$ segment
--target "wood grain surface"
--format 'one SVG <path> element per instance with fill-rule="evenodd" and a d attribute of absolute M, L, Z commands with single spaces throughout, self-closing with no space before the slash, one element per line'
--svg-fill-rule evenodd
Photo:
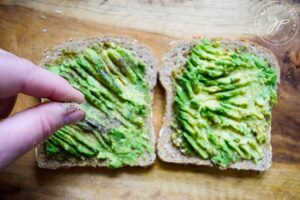
<path fill-rule="evenodd" d="M 33 151 L 29 152 L 14 163 L 0 174 L 0 199 L 173 199 L 300 199 L 300 34 L 290 43 L 278 46 L 266 44 L 256 35 L 254 25 L 255 13 L 268 1 L 255 1 L 241 0 L 229 1 L 221 0 L 215 1 L 168 0 L 154 1 L 150 0 L 130 1 L 105 0 L 99 1 L 69 1 L 65 0 L 59 1 L 44 0 L 28 1 L 0 1 L 0 47 L 21 56 L 36 62 L 40 59 L 41 53 L 55 44 L 69 39 L 83 38 L 110 34 L 125 35 L 133 37 L 151 48 L 159 61 L 171 42 L 178 39 L 188 38 L 195 35 L 214 35 L 246 38 L 269 48 L 278 58 L 281 68 L 281 83 L 279 87 L 279 97 L 278 104 L 273 108 L 272 131 L 273 165 L 271 169 L 265 173 L 232 170 L 222 171 L 215 168 L 175 165 L 164 163 L 158 160 L 151 168 L 126 168 L 119 170 L 112 170 L 100 168 L 75 168 L 51 171 L 36 168 Z M 161 125 L 165 102 L 164 91 L 159 83 L 155 91 L 154 124 L 157 133 Z M 38 103 L 37 99 L 20 94 L 13 113 L 21 111 Z M 299 15 L 300 9 L 300 3 L 290 2 Z"/>

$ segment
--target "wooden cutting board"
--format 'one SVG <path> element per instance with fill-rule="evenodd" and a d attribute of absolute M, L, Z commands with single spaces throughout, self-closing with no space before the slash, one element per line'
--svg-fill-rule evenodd
<path fill-rule="evenodd" d="M 278 57 L 281 68 L 281 81 L 278 104 L 273 109 L 272 129 L 273 167 L 265 173 L 229 170 L 221 171 L 215 168 L 176 165 L 164 163 L 158 160 L 151 168 L 126 168 L 119 170 L 113 170 L 98 168 L 77 168 L 51 171 L 37 168 L 34 159 L 34 154 L 31 150 L 0 174 L 0 199 L 173 199 L 300 199 L 300 44 L 300 35 L 298 34 L 293 41 L 285 45 L 276 46 L 265 43 L 257 36 L 254 27 L 255 14 L 267 1 L 221 1 L 192 1 L 188 0 L 160 1 L 145 0 L 135 1 L 115 1 L 111 0 L 95 1 L 62 1 L 40 0 L 38 1 L 0 1 L 0 47 L 38 63 L 42 51 L 58 43 L 70 39 L 82 38 L 112 34 L 125 35 L 130 36 L 149 46 L 160 61 L 164 52 L 169 48 L 169 43 L 175 40 L 189 37 L 195 35 L 215 35 L 247 38 L 268 48 Z M 155 90 L 154 122 L 157 133 L 161 125 L 165 102 L 164 91 L 159 83 Z M 13 113 L 20 111 L 37 104 L 39 100 L 20 94 Z M 299 14 L 299 4 L 291 4 Z"/>

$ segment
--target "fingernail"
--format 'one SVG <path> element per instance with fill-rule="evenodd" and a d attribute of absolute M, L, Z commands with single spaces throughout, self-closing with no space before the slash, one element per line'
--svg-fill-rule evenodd
<path fill-rule="evenodd" d="M 76 98 L 73 99 L 74 102 L 81 103 L 84 101 L 84 96 L 80 91 L 75 89 L 77 94 L 76 93 Z"/>
<path fill-rule="evenodd" d="M 75 89 L 75 94 L 76 92 L 75 96 L 73 92 L 73 95 L 66 96 L 64 99 L 64 102 L 68 102 L 66 103 L 71 102 L 69 103 L 74 102 L 81 104 L 79 103 L 83 103 L 84 99 L 85 99 L 83 94 L 78 90 Z"/>
<path fill-rule="evenodd" d="M 82 103 L 85 99 L 84 95 L 79 91 L 78 90 L 79 96 L 79 100 L 78 98 L 79 103 Z"/>
<path fill-rule="evenodd" d="M 65 126 L 66 124 L 75 123 L 81 121 L 85 116 L 85 115 L 84 111 L 83 111 L 79 109 L 75 110 L 71 112 L 64 116 L 64 122 Z"/>

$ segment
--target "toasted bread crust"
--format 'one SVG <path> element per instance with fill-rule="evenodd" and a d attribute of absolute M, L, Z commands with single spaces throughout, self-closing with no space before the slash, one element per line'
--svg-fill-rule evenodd
<path fill-rule="evenodd" d="M 150 90 L 151 104 L 151 111 L 147 119 L 145 126 L 149 128 L 149 134 L 151 138 L 153 149 L 155 146 L 155 137 L 154 128 L 152 122 L 152 110 L 153 104 L 154 88 L 156 84 L 158 67 L 156 60 L 149 48 L 139 43 L 134 39 L 128 37 L 120 36 L 113 36 L 109 35 L 103 37 L 86 39 L 82 40 L 74 40 L 67 41 L 56 46 L 48 50 L 43 53 L 42 58 L 40 62 L 40 66 L 44 66 L 48 63 L 57 59 L 64 49 L 79 51 L 95 43 L 102 42 L 113 42 L 125 48 L 130 50 L 135 53 L 137 57 L 147 64 L 146 75 L 146 79 L 149 85 Z M 44 145 L 42 144 L 35 149 L 35 156 L 37 163 L 38 167 L 43 168 L 52 169 L 63 168 L 76 167 L 89 166 L 98 167 L 102 167 L 106 166 L 106 162 L 101 160 L 95 159 L 89 159 L 82 161 L 75 160 L 73 161 L 64 161 L 50 160 L 46 158 L 44 150 Z M 145 153 L 146 160 L 141 156 L 138 161 L 130 166 L 148 166 L 154 163 L 156 156 L 155 152 L 151 154 Z"/>
<path fill-rule="evenodd" d="M 159 73 L 159 79 L 166 92 L 166 112 L 164 116 L 164 123 L 160 131 L 157 147 L 158 157 L 162 160 L 166 162 L 186 164 L 213 166 L 212 162 L 209 160 L 204 160 L 198 157 L 189 157 L 181 153 L 179 149 L 173 146 L 170 139 L 171 131 L 170 125 L 174 116 L 172 104 L 173 106 L 174 91 L 171 78 L 171 72 L 177 69 L 181 66 L 184 65 L 187 59 L 187 55 L 189 51 L 201 38 L 195 38 L 191 40 L 173 43 L 170 49 L 163 58 L 162 67 Z M 253 53 L 265 59 L 270 65 L 270 66 L 276 70 L 278 77 L 278 84 L 280 79 L 280 68 L 276 57 L 267 49 L 252 42 L 241 39 L 211 38 L 214 39 L 219 39 L 230 49 L 241 47 L 248 47 L 249 52 Z M 263 147 L 263 159 L 259 161 L 255 164 L 254 162 L 246 160 L 232 164 L 227 168 L 231 168 L 241 170 L 246 170 L 265 171 L 271 167 L 272 159 L 271 134 L 271 124 L 266 134 L 269 137 Z"/>

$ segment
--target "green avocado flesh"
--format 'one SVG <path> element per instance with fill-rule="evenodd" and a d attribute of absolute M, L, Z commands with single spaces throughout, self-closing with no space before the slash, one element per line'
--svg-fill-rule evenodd
<path fill-rule="evenodd" d="M 249 52 L 246 47 L 233 50 L 228 49 L 220 40 L 207 39 L 205 38 L 191 48 L 185 65 L 172 72 L 172 79 L 174 82 L 174 89 L 175 93 L 173 107 L 175 116 L 171 126 L 172 131 L 171 136 L 172 143 L 184 154 L 188 156 L 196 156 L 206 160 L 210 160 L 214 164 L 222 168 L 226 168 L 233 163 L 244 160 L 251 160 L 256 164 L 263 156 L 263 147 L 266 143 L 268 139 L 267 133 L 269 129 L 271 118 L 271 107 L 277 101 L 276 86 L 278 77 L 276 71 L 263 59 Z"/>
<path fill-rule="evenodd" d="M 79 52 L 74 52 L 65 50 L 61 56 L 54 62 L 47 64 L 48 69 L 52 72 L 63 77 L 75 88 L 81 91 L 84 95 L 86 101 L 80 106 L 86 113 L 85 119 L 81 122 L 72 125 L 68 125 L 58 130 L 55 134 L 45 141 L 44 145 L 47 158 L 61 161 L 70 160 L 75 161 L 86 160 L 90 160 L 94 162 L 98 160 L 106 161 L 108 167 L 113 168 L 117 168 L 127 165 L 131 165 L 137 162 L 139 158 L 154 152 L 150 136 L 150 131 L 145 124 L 150 112 L 150 90 L 145 78 L 145 71 L 146 65 L 140 60 L 129 50 L 110 42 L 100 42 Z"/>

